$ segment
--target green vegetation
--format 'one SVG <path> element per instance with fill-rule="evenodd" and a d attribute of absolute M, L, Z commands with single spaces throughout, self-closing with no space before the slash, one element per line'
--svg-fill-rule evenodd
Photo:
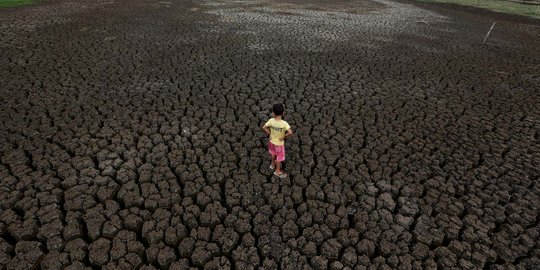
<path fill-rule="evenodd" d="M 30 4 L 34 2 L 34 0 L 0 0 L 0 7 L 8 7 L 25 5 Z"/>
<path fill-rule="evenodd" d="M 456 4 L 477 7 L 486 9 L 498 12 L 514 14 L 540 19 L 540 2 L 537 0 L 419 0 L 417 1 L 424 2 L 451 3 Z"/>

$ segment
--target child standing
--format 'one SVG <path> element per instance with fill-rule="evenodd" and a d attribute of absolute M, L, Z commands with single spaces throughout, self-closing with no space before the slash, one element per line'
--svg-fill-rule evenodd
<path fill-rule="evenodd" d="M 269 119 L 261 128 L 269 137 L 268 148 L 272 158 L 272 162 L 270 166 L 271 169 L 275 169 L 274 175 L 283 178 L 287 177 L 287 174 L 281 170 L 281 162 L 285 160 L 285 148 L 284 143 L 285 139 L 293 134 L 292 130 L 287 122 L 283 120 L 284 108 L 282 104 L 274 104 L 272 110 L 272 114 L 273 118 Z"/>

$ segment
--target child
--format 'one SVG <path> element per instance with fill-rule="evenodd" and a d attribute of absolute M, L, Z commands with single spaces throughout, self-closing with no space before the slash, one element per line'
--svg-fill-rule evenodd
<path fill-rule="evenodd" d="M 292 130 L 287 122 L 282 119 L 284 112 L 284 108 L 282 104 L 274 104 L 272 110 L 272 114 L 273 118 L 269 119 L 261 128 L 270 138 L 268 145 L 268 148 L 272 158 L 272 162 L 270 166 L 271 169 L 275 169 L 274 175 L 278 176 L 279 178 L 283 178 L 287 177 L 287 174 L 281 170 L 281 162 L 285 160 L 285 151 L 284 140 L 289 137 L 293 134 Z"/>

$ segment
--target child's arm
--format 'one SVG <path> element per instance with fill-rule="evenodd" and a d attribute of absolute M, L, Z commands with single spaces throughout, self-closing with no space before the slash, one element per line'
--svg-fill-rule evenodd
<path fill-rule="evenodd" d="M 261 127 L 261 128 L 269 137 L 270 133 L 270 130 L 268 129 L 268 125 L 267 127 L 264 123 Z"/>
<path fill-rule="evenodd" d="M 286 133 L 284 138 L 281 139 L 281 141 L 283 141 L 287 138 L 293 135 L 293 133 L 292 128 L 289 128 Z"/>

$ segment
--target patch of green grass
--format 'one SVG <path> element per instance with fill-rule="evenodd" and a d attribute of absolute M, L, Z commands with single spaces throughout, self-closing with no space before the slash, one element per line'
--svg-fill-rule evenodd
<path fill-rule="evenodd" d="M 424 2 L 450 3 L 481 8 L 503 13 L 515 14 L 535 18 L 540 19 L 540 2 L 537 0 L 419 0 L 417 1 Z"/>
<path fill-rule="evenodd" d="M 0 7 L 8 7 L 25 5 L 30 4 L 34 2 L 34 0 L 0 0 Z"/>

